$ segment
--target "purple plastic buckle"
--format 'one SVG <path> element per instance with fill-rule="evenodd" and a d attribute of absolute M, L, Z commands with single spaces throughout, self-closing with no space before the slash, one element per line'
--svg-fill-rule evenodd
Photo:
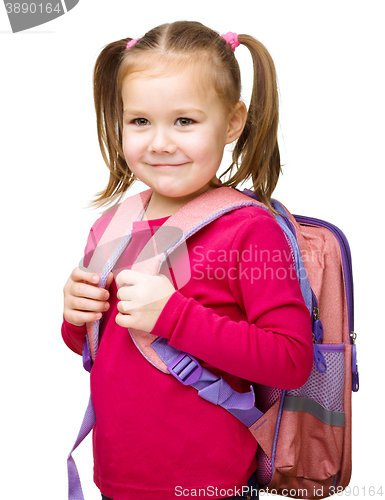
<path fill-rule="evenodd" d="M 91 372 L 92 364 L 92 359 L 87 341 L 85 341 L 83 345 L 82 355 L 83 361 L 83 366 L 86 371 Z"/>
<path fill-rule="evenodd" d="M 167 368 L 171 375 L 172 375 L 179 381 L 184 385 L 190 385 L 196 383 L 200 379 L 202 372 L 203 368 L 195 358 L 185 353 L 180 353 L 174 360 L 170 362 Z"/>

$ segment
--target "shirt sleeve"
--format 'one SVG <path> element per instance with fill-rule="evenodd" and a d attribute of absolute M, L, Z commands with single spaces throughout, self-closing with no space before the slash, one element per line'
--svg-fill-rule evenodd
<path fill-rule="evenodd" d="M 76 326 L 71 324 L 65 320 L 63 315 L 63 321 L 61 331 L 63 339 L 65 343 L 71 350 L 77 354 L 82 355 L 82 351 L 86 336 L 87 331 L 86 329 L 86 325 L 82 326 Z"/>
<path fill-rule="evenodd" d="M 267 213 L 268 217 L 253 217 L 244 222 L 234 239 L 228 270 L 230 276 L 230 270 L 237 279 L 229 279 L 229 286 L 236 301 L 245 314 L 246 319 L 242 321 L 234 321 L 228 316 L 218 315 L 213 309 L 204 306 L 192 297 L 185 297 L 178 290 L 171 296 L 151 333 L 169 339 L 169 344 L 202 360 L 210 365 L 233 375 L 262 384 L 283 389 L 291 389 L 299 387 L 305 383 L 311 371 L 313 355 L 310 314 L 303 300 L 295 271 L 290 249 L 285 236 L 273 217 Z M 256 249 L 257 253 L 250 259 L 239 259 L 239 249 Z"/>

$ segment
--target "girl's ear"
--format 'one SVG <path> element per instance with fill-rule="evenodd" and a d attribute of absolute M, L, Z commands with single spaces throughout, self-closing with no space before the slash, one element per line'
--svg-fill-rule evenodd
<path fill-rule="evenodd" d="M 229 144 L 238 139 L 242 132 L 244 128 L 246 121 L 248 112 L 245 103 L 240 100 L 235 106 L 229 118 L 229 124 L 227 133 L 226 144 Z"/>

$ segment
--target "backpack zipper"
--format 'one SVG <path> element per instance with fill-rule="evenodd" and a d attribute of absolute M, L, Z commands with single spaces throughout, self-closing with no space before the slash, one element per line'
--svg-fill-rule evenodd
<path fill-rule="evenodd" d="M 336 238 L 339 244 L 341 250 L 343 270 L 347 301 L 348 316 L 349 332 L 354 332 L 354 306 L 353 289 L 352 266 L 351 254 L 348 242 L 343 232 L 338 228 L 332 224 L 322 220 L 309 217 L 294 215 L 294 217 L 299 224 L 324 227 L 332 232 Z M 350 343 L 353 344 L 352 339 L 350 335 Z"/>

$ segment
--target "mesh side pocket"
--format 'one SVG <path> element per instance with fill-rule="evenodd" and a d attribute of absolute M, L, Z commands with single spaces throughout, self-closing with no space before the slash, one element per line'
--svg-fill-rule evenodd
<path fill-rule="evenodd" d="M 265 453 L 259 445 L 256 453 L 257 465 L 257 469 L 255 474 L 258 484 L 262 486 L 268 485 L 271 479 L 272 475 L 272 464 L 270 459 Z"/>
<path fill-rule="evenodd" d="M 345 416 L 343 409 L 344 375 L 345 367 L 344 352 L 345 348 L 344 344 L 336 345 L 317 345 L 324 357 L 327 368 L 324 373 L 320 373 L 314 363 L 311 374 L 307 382 L 300 389 L 287 391 L 283 411 L 279 435 L 275 467 L 280 474 L 287 477 L 300 477 L 317 481 L 324 481 L 333 476 L 340 470 L 342 457 Z"/>
<path fill-rule="evenodd" d="M 326 362 L 327 368 L 326 373 L 320 373 L 314 364 L 308 381 L 299 389 L 287 391 L 287 396 L 293 396 L 311 398 L 329 410 L 337 412 L 343 412 L 344 373 L 344 344 L 336 345 L 324 345 L 320 344 L 319 347 L 323 354 Z"/>
<path fill-rule="evenodd" d="M 265 414 L 277 401 L 281 397 L 283 390 L 259 384 L 254 384 L 254 388 L 257 408 Z M 272 477 L 273 467 L 270 458 L 265 452 L 259 444 L 258 445 L 256 454 L 257 468 L 255 475 L 258 485 L 268 485 Z M 269 450 L 269 454 L 274 443 L 270 443 L 271 445 Z"/>

